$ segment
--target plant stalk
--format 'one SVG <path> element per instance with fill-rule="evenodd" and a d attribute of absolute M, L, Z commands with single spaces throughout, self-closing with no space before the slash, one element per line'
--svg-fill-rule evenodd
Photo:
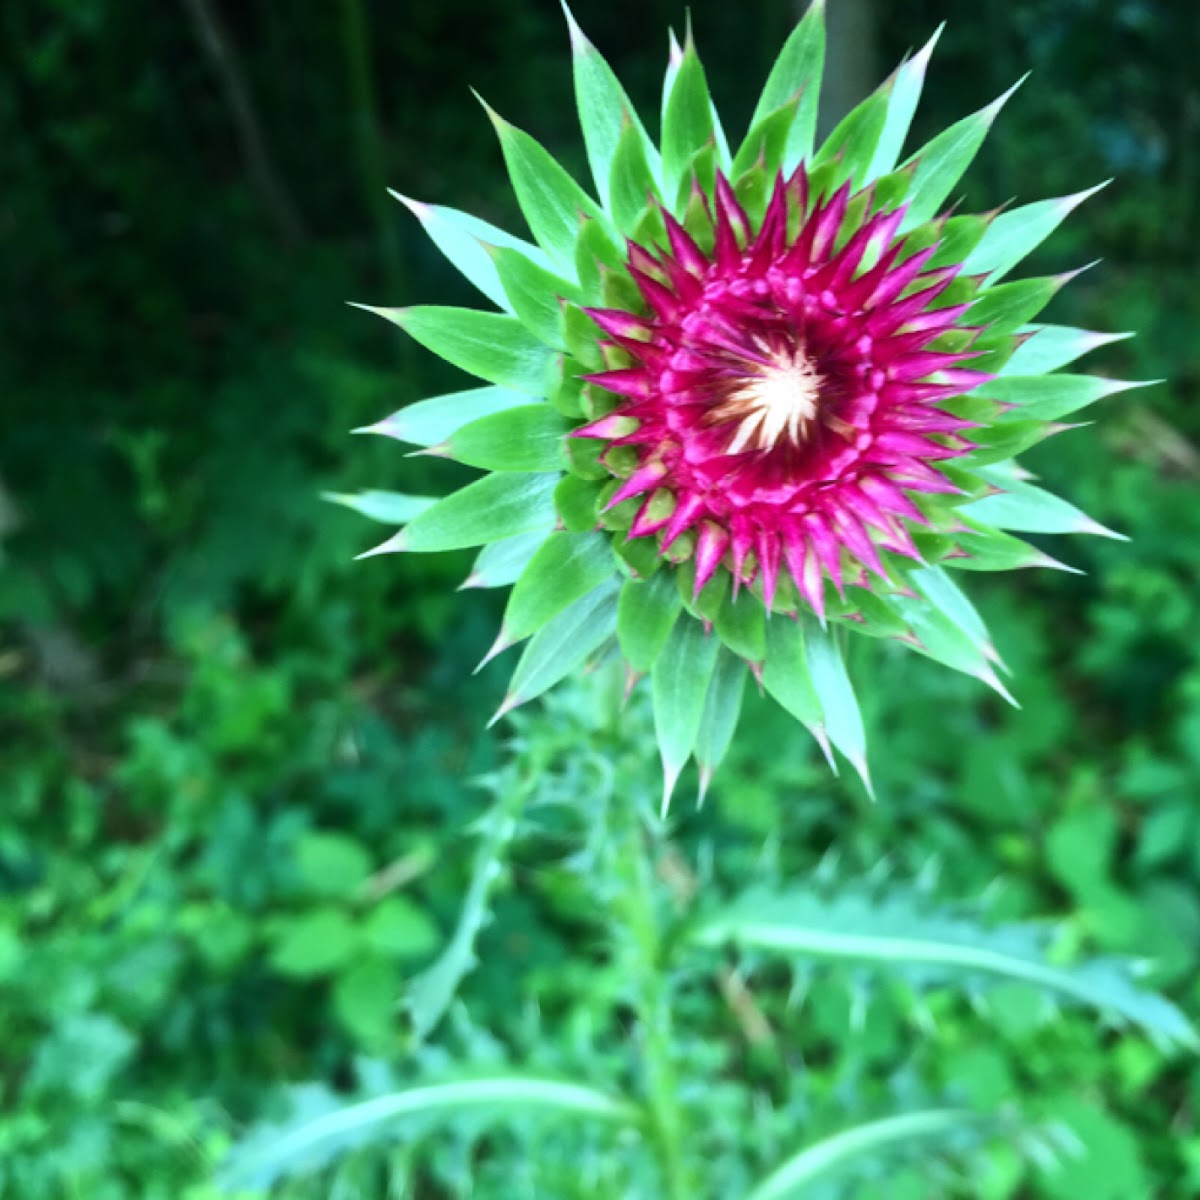
<path fill-rule="evenodd" d="M 643 1062 L 647 1127 L 668 1200 L 689 1200 L 696 1192 L 689 1184 L 683 1153 L 683 1122 L 678 1095 L 678 1084 L 672 1052 L 673 1038 L 670 997 L 665 968 L 662 932 L 656 904 L 651 847 L 641 826 L 636 797 L 628 794 L 616 797 L 625 828 L 619 840 L 622 891 L 617 902 L 617 919 L 623 923 L 629 940 L 632 976 L 635 984 L 635 1002 L 643 1037 Z"/>

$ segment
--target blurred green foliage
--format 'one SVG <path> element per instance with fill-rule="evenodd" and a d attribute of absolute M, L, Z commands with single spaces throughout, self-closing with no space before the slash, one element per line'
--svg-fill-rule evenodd
<path fill-rule="evenodd" d="M 381 206 L 377 180 L 515 226 L 491 132 L 465 84 L 580 166 L 563 30 L 555 6 L 512 0 L 445 5 L 121 4 L 113 0 L 12 0 L 0 13 L 1 278 L 0 601 L 0 1196 L 106 1199 L 207 1196 L 214 1165 L 248 1127 L 392 1087 L 463 1059 L 605 1076 L 626 1032 L 608 1005 L 614 986 L 579 864 L 562 860 L 573 829 L 569 805 L 549 806 L 518 839 L 448 1027 L 417 1052 L 396 998 L 451 934 L 472 869 L 471 824 L 488 806 L 471 779 L 496 767 L 501 741 L 479 732 L 501 683 L 469 672 L 492 638 L 492 599 L 451 592 L 469 565 L 460 555 L 349 562 L 367 542 L 360 522 L 317 496 L 390 480 L 410 492 L 443 491 L 454 470 L 347 431 L 456 381 L 340 301 L 470 301 L 402 209 Z M 1197 15 L 1188 0 L 917 0 L 880 18 L 880 63 L 888 64 L 948 19 L 914 138 L 988 101 L 1027 67 L 1035 69 L 969 176 L 976 206 L 1074 191 L 1116 174 L 1030 265 L 1056 271 L 1105 258 L 1058 301 L 1054 320 L 1141 334 L 1096 356 L 1099 369 L 1123 378 L 1169 376 L 1165 387 L 1112 398 L 1095 424 L 1039 447 L 1028 464 L 1131 544 L 1082 539 L 1048 548 L 1087 574 L 1033 574 L 972 589 L 1012 670 L 1019 713 L 963 678 L 869 646 L 855 663 L 872 726 L 879 804 L 836 780 L 764 705 L 702 815 L 683 820 L 681 846 L 723 889 L 768 874 L 801 879 L 833 847 L 853 875 L 887 860 L 904 880 L 939 860 L 942 896 L 970 900 L 999 882 L 998 916 L 1057 918 L 1061 954 L 1108 950 L 1154 960 L 1153 979 L 1193 1016 L 1200 1011 L 1200 716 L 1198 251 L 1186 232 L 1200 201 L 1200 89 L 1192 70 Z M 977 1015 L 952 992 L 928 996 L 933 1032 L 913 1037 L 922 1009 L 908 995 L 873 986 L 861 1026 L 851 1021 L 857 979 L 819 977 L 804 1007 L 787 1007 L 790 981 L 766 973 L 752 985 L 776 1039 L 769 1050 L 748 1042 L 712 981 L 681 985 L 680 1076 L 738 1081 L 744 1090 L 718 1110 L 766 1167 L 810 1133 L 871 1115 L 910 1086 L 958 1090 L 985 1107 L 1020 1098 L 1033 1118 L 1067 1121 L 1083 1149 L 1056 1172 L 1031 1171 L 1002 1140 L 973 1163 L 957 1195 L 1112 1200 L 1200 1193 L 1200 1065 L 1072 1014 L 1054 1017 L 1020 991 L 990 995 Z M 485 1195 L 511 1195 L 512 1142 L 469 1129 L 384 1156 L 364 1150 L 294 1195 L 462 1195 L 473 1170 Z M 786 5 L 696 5 L 695 28 L 719 104 L 736 125 L 790 20 Z M 648 113 L 655 111 L 664 27 L 682 13 L 664 1 L 579 2 L 576 14 Z M 573 1167 L 590 1163 L 591 1196 L 648 1186 L 611 1175 L 612 1143 L 585 1135 L 565 1152 L 548 1126 L 517 1157 L 545 1164 L 529 1194 L 564 1195 Z M 231 54 L 282 204 L 243 151 L 226 83 Z M 206 51 L 200 11 L 220 13 L 222 58 Z M 926 1196 L 921 1178 L 894 1174 L 882 1196 Z"/>

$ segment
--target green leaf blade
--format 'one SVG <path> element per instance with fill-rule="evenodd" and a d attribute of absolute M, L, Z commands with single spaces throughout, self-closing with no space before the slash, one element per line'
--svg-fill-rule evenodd
<path fill-rule="evenodd" d="M 669 199 L 675 197 L 684 181 L 688 166 L 692 159 L 715 135 L 711 100 L 703 67 L 690 36 L 668 95 L 664 115 L 662 146 L 664 193 Z"/>
<path fill-rule="evenodd" d="M 663 810 L 665 815 L 677 778 L 694 750 L 702 719 L 708 690 L 716 665 L 719 640 L 705 632 L 701 623 L 693 619 L 683 619 L 675 624 L 652 670 L 655 728 L 662 760 L 664 779 Z"/>
<path fill-rule="evenodd" d="M 453 365 L 488 382 L 513 390 L 539 396 L 544 393 L 547 376 L 553 362 L 553 352 L 540 342 L 513 316 L 460 308 L 436 306 L 417 306 L 404 309 L 381 309 L 361 305 L 395 323 L 424 347 Z"/>
<path fill-rule="evenodd" d="M 570 34 L 577 108 L 590 167 L 601 202 L 616 214 L 616 206 L 612 204 L 611 184 L 621 143 L 628 129 L 651 173 L 658 169 L 658 152 L 638 116 L 625 90 L 609 65 L 582 31 L 564 3 Z"/>
<path fill-rule="evenodd" d="M 354 432 L 380 434 L 409 444 L 427 447 L 444 442 L 461 427 L 482 417 L 529 404 L 529 395 L 500 387 L 482 387 L 437 396 L 411 404 L 374 425 L 363 427 Z"/>
<path fill-rule="evenodd" d="M 553 496 L 557 475 L 550 473 L 513 473 L 489 474 L 449 495 L 419 515 L 395 536 L 368 554 L 405 551 L 434 552 L 474 547 L 535 530 L 555 522 Z"/>
<path fill-rule="evenodd" d="M 598 532 L 579 534 L 560 531 L 551 534 L 537 551 L 513 588 L 502 624 L 500 642 L 510 645 L 529 636 L 568 606 L 593 591 L 614 574 L 616 567 L 607 536 Z"/>
<path fill-rule="evenodd" d="M 915 165 L 913 180 L 908 193 L 908 208 L 902 231 L 913 229 L 934 217 L 974 159 L 1000 109 L 1023 79 L 986 107 L 952 125 L 910 158 L 908 162 Z"/>
<path fill-rule="evenodd" d="M 631 669 L 639 675 L 652 670 L 681 612 L 682 598 L 669 570 L 661 569 L 647 580 L 629 579 L 623 584 L 618 609 L 618 638 L 621 650 Z"/>
<path fill-rule="evenodd" d="M 582 664 L 616 632 L 618 581 L 613 575 L 592 592 L 573 603 L 552 619 L 531 638 L 515 668 L 504 703 L 492 719 L 492 723 L 511 710 L 533 699 L 555 685 Z"/>
<path fill-rule="evenodd" d="M 541 403 L 510 409 L 483 417 L 461 428 L 438 450 L 456 461 L 485 470 L 536 472 L 564 470 L 567 463 L 564 441 L 569 428 L 567 421 L 550 405 Z"/>
<path fill-rule="evenodd" d="M 536 241 L 547 253 L 556 269 L 574 279 L 574 252 L 581 218 L 590 217 L 607 226 L 607 219 L 600 208 L 548 151 L 529 135 L 513 126 L 488 109 L 488 113 L 497 131 L 506 165 L 522 212 Z"/>
<path fill-rule="evenodd" d="M 787 136 L 783 161 L 783 170 L 790 173 L 802 161 L 812 157 L 816 126 L 818 101 L 824 64 L 826 40 L 823 0 L 813 0 L 804 16 L 786 41 L 770 72 L 750 122 L 752 128 L 774 111 L 787 104 L 793 95 L 800 93 L 794 118 Z"/>

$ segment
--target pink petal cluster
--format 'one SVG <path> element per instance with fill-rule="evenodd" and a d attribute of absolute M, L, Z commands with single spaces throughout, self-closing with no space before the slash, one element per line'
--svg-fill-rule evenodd
<path fill-rule="evenodd" d="M 636 450 L 636 463 L 610 502 L 643 498 L 629 536 L 659 536 L 664 552 L 688 532 L 697 593 L 723 564 L 738 588 L 758 581 L 769 607 L 784 569 L 817 615 L 823 615 L 825 576 L 841 592 L 847 582 L 864 582 L 864 569 L 886 578 L 879 549 L 920 558 L 905 523 L 927 523 L 911 494 L 958 491 L 933 465 L 972 448 L 960 434 L 973 424 L 938 407 L 990 377 L 958 365 L 974 353 L 933 349 L 970 305 L 937 303 L 960 266 L 928 267 L 938 245 L 913 251 L 900 234 L 905 208 L 870 213 L 848 232 L 848 213 L 870 210 L 870 197 L 857 198 L 849 186 L 810 202 L 809 176 L 802 165 L 788 178 L 778 178 L 757 233 L 726 179 L 718 175 L 711 212 L 714 248 L 706 254 L 678 221 L 663 210 L 669 246 L 656 253 L 630 242 L 628 268 L 644 300 L 644 311 L 588 310 L 622 365 L 590 376 L 590 381 L 621 398 L 615 411 L 575 432 L 581 436 Z"/>

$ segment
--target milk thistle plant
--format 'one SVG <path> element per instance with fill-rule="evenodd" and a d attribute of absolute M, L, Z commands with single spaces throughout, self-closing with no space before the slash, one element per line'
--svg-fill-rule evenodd
<path fill-rule="evenodd" d="M 1009 280 L 1010 273 L 1092 190 L 1003 212 L 955 213 L 952 195 L 1011 91 L 899 161 L 934 42 L 906 62 L 817 147 L 813 145 L 823 41 L 819 8 L 795 31 L 772 69 L 743 142 L 733 151 L 714 111 L 693 40 L 670 48 L 659 149 L 599 53 L 571 22 L 579 114 L 598 199 L 593 199 L 534 139 L 488 109 L 534 245 L 455 210 L 402 198 L 446 256 L 500 311 L 431 307 L 375 308 L 428 349 L 489 385 L 421 402 L 372 428 L 487 472 L 483 477 L 427 508 L 371 553 L 483 547 L 470 584 L 513 587 L 492 655 L 527 639 L 500 713 L 532 699 L 617 642 L 632 684 L 649 674 L 667 798 L 690 756 L 706 785 L 734 734 L 747 673 L 807 729 L 831 758 L 833 746 L 869 781 L 863 725 L 842 654 L 848 636 L 892 638 L 1007 695 L 996 650 L 955 574 L 1059 565 L 1016 533 L 1110 532 L 1031 482 L 1013 456 L 1069 426 L 1064 420 L 1126 383 L 1055 371 L 1111 337 L 1032 321 L 1072 275 Z"/>
<path fill-rule="evenodd" d="M 811 733 L 832 765 L 843 755 L 870 788 L 864 727 L 843 652 L 853 636 L 895 640 L 1007 695 L 998 652 L 956 576 L 1059 564 L 1018 534 L 1112 533 L 1033 483 L 1014 456 L 1068 427 L 1074 413 L 1129 384 L 1059 370 L 1113 336 L 1035 322 L 1071 275 L 1010 279 L 1011 273 L 1093 190 L 982 215 L 956 211 L 954 192 L 1011 91 L 905 156 L 904 145 L 937 35 L 816 145 L 814 138 L 824 47 L 823 7 L 818 0 L 787 41 L 768 77 L 744 139 L 731 145 L 714 110 L 692 36 L 671 43 L 657 146 L 614 75 L 568 13 L 578 111 L 594 185 L 591 195 L 536 141 L 488 108 L 532 242 L 456 210 L 399 196 L 440 249 L 494 308 L 373 308 L 484 385 L 413 404 L 370 429 L 485 472 L 445 499 L 374 493 L 342 500 L 404 526 L 369 554 L 480 548 L 468 585 L 512 588 L 491 657 L 524 642 L 497 718 L 571 678 L 542 714 L 521 717 L 510 763 L 488 782 L 494 796 L 458 929 L 445 953 L 412 987 L 406 1001 L 418 1047 L 451 1009 L 508 853 L 534 803 L 572 805 L 581 825 L 574 862 L 586 878 L 615 968 L 610 1004 L 635 1012 L 637 1096 L 624 1097 L 621 1076 L 581 1082 L 578 1062 L 557 1060 L 554 1070 L 433 1078 L 270 1138 L 235 1161 L 232 1179 L 270 1182 L 302 1156 L 345 1147 L 410 1114 L 553 1111 L 634 1133 L 604 1150 L 588 1140 L 539 1164 L 544 1195 L 830 1196 L 868 1162 L 915 1151 L 926 1163 L 971 1156 L 991 1133 L 1041 1153 L 1054 1138 L 1009 1116 L 982 1127 L 977 1113 L 925 1102 L 842 1129 L 797 1100 L 780 1104 L 776 1124 L 750 1119 L 746 1088 L 681 1083 L 678 1062 L 704 1058 L 673 1018 L 681 979 L 731 946 L 744 958 L 721 985 L 753 1042 L 760 1025 L 744 976 L 764 961 L 850 963 L 899 978 L 916 993 L 963 980 L 977 996 L 995 981 L 1018 980 L 1144 1029 L 1162 1043 L 1192 1041 L 1189 1026 L 1168 1003 L 1138 988 L 1123 961 L 1052 962 L 1049 931 L 938 908 L 901 883 L 881 890 L 828 874 L 797 885 L 773 872 L 738 897 L 717 897 L 668 842 L 667 807 L 683 768 L 694 758 L 702 794 L 734 738 L 748 677 Z M 651 720 L 661 763 L 661 790 L 645 773 Z M 746 1132 L 742 1144 L 718 1132 L 724 1121 Z M 786 1155 L 775 1135 L 802 1143 Z"/>

